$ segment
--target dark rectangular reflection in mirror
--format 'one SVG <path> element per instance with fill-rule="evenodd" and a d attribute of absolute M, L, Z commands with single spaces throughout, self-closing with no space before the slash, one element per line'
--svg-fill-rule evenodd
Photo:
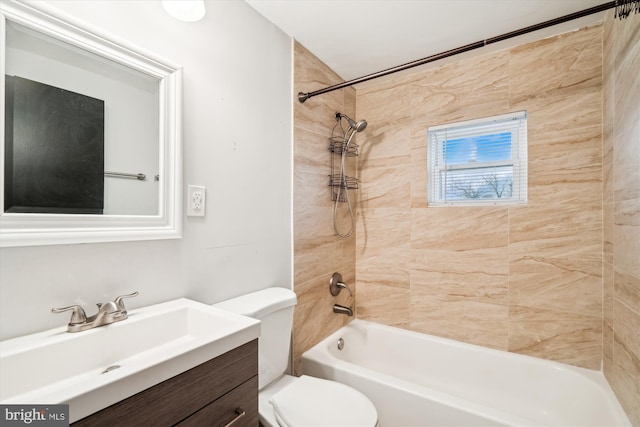
<path fill-rule="evenodd" d="M 103 214 L 104 205 L 104 101 L 70 91 L 16 76 L 6 76 L 5 108 L 5 212 L 24 213 Z"/>

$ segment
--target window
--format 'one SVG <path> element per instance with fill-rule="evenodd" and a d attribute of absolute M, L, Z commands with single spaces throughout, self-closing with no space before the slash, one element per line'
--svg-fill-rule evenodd
<path fill-rule="evenodd" d="M 486 118 L 430 127 L 428 129 L 428 206 L 461 205 L 523 204 L 527 202 L 527 125 L 526 112 L 523 111 Z"/>

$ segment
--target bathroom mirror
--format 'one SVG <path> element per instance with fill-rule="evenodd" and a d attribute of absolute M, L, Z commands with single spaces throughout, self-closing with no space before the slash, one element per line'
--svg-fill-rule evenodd
<path fill-rule="evenodd" d="M 0 5 L 2 43 L 0 55 L 0 88 L 2 93 L 0 129 L 2 136 L 0 202 L 0 247 L 176 238 L 181 236 L 181 67 L 151 55 L 60 13 L 54 7 L 2 1 Z"/>

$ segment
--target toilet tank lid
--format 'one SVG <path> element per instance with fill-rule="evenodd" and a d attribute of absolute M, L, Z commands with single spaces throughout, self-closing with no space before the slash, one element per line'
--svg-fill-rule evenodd
<path fill-rule="evenodd" d="M 296 294 L 289 289 L 278 287 L 272 287 L 236 297 L 213 305 L 214 307 L 251 317 L 257 319 L 281 309 L 293 306 L 297 303 Z"/>

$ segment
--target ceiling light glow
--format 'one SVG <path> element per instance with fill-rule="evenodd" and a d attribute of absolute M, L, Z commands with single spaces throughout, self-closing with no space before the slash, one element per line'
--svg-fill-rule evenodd
<path fill-rule="evenodd" d="M 203 0 L 163 0 L 162 4 L 166 12 L 177 19 L 188 22 L 194 22 L 203 18 L 205 14 L 205 5 Z"/>

